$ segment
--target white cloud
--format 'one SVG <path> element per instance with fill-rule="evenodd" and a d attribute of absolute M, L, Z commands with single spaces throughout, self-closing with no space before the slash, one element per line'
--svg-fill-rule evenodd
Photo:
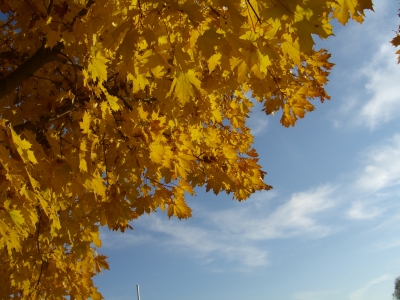
<path fill-rule="evenodd" d="M 400 247 L 400 239 L 396 239 L 391 241 L 379 244 L 376 248 L 376 251 L 381 251 L 390 249 Z"/>
<path fill-rule="evenodd" d="M 264 115 L 259 117 L 250 119 L 249 124 L 250 124 L 251 132 L 253 135 L 254 136 L 261 135 L 265 132 L 267 128 L 268 122 L 267 116 Z"/>
<path fill-rule="evenodd" d="M 197 215 L 194 220 L 185 221 L 171 220 L 160 214 L 142 217 L 133 224 L 136 229 L 133 233 L 114 235 L 107 233 L 101 235 L 106 247 L 120 247 L 147 244 L 157 244 L 172 252 L 183 252 L 189 256 L 196 257 L 200 263 L 209 263 L 216 260 L 223 262 L 228 262 L 245 269 L 268 265 L 268 242 L 272 240 L 298 237 L 307 238 L 321 238 L 338 231 L 338 225 L 333 225 L 327 217 L 329 212 L 333 220 L 339 216 L 331 213 L 338 205 L 344 205 L 347 218 L 353 221 L 366 220 L 376 220 L 389 210 L 392 204 L 384 202 L 388 199 L 393 199 L 393 186 L 400 184 L 400 135 L 396 135 L 378 146 L 370 149 L 363 154 L 359 174 L 355 174 L 344 183 L 337 184 L 335 188 L 330 185 L 325 185 L 293 194 L 286 198 L 278 195 L 276 191 L 259 193 L 252 196 L 250 200 L 228 209 L 216 210 L 207 209 L 197 203 L 195 211 Z M 382 223 L 377 229 L 384 228 Z M 398 218 L 392 222 L 398 222 Z"/>
<path fill-rule="evenodd" d="M 157 243 L 172 252 L 183 252 L 198 259 L 203 263 L 207 263 L 217 260 L 235 263 L 239 270 L 246 270 L 250 268 L 268 265 L 268 253 L 265 242 L 272 239 L 299 236 L 318 238 L 331 234 L 332 230 L 329 226 L 319 223 L 316 215 L 333 207 L 335 204 L 330 198 L 334 188 L 327 186 L 322 186 L 308 191 L 293 194 L 289 199 L 274 209 L 270 207 L 276 194 L 275 192 L 264 192 L 254 196 L 254 201 L 250 200 L 241 204 L 241 208 L 228 209 L 217 211 L 201 211 L 196 218 L 196 224 L 166 218 L 157 214 L 149 216 L 142 216 L 135 224 L 136 230 L 147 233 L 139 235 L 135 233 L 113 234 L 102 232 L 102 237 L 105 247 L 119 247 L 139 245 L 145 243 Z"/>
<path fill-rule="evenodd" d="M 209 257 L 222 257 L 229 261 L 236 261 L 246 267 L 262 266 L 267 265 L 267 251 L 253 245 L 244 242 L 232 233 L 227 234 L 218 229 L 209 229 L 205 227 L 195 226 L 189 226 L 176 220 L 166 220 L 156 216 L 150 216 L 147 220 L 144 225 L 153 232 L 161 233 L 165 234 L 165 238 L 162 243 L 180 251 L 184 251 L 202 259 L 206 262 L 213 260 Z"/>
<path fill-rule="evenodd" d="M 333 294 L 335 292 L 333 291 L 309 291 L 305 292 L 300 292 L 296 293 L 293 295 L 293 299 L 298 300 L 321 300 Z"/>
<path fill-rule="evenodd" d="M 373 219 L 378 216 L 383 212 L 380 208 L 373 206 L 369 206 L 365 203 L 360 201 L 355 201 L 357 202 L 353 202 L 350 208 L 347 212 L 347 216 L 351 219 L 358 220 Z"/>
<path fill-rule="evenodd" d="M 101 229 L 100 231 L 102 243 L 102 247 L 109 248 L 117 249 L 126 247 L 130 246 L 134 246 L 146 244 L 154 241 L 154 238 L 149 234 L 138 234 L 135 232 L 132 233 L 128 232 L 123 233 L 117 232 L 112 232 L 107 229 Z"/>
<path fill-rule="evenodd" d="M 378 225 L 368 230 L 367 233 L 377 231 L 384 231 L 389 232 L 387 231 L 392 230 L 394 229 L 397 233 L 400 228 L 400 214 L 394 214 L 392 215 L 386 216 L 386 218 Z M 395 211 L 397 212 L 398 210 L 396 209 Z"/>
<path fill-rule="evenodd" d="M 251 133 L 255 136 L 261 135 L 265 133 L 267 129 L 268 123 L 268 116 L 262 111 L 263 107 L 263 104 L 257 101 L 253 98 L 251 100 L 254 106 L 251 113 L 250 112 L 250 117 L 251 118 L 247 119 L 247 124 L 251 130 Z M 251 94 L 249 92 L 248 97 L 251 97 Z"/>
<path fill-rule="evenodd" d="M 388 275 L 389 274 L 385 274 L 381 276 L 370 281 L 362 287 L 350 293 L 349 298 L 351 300 L 362 300 L 364 299 L 364 295 L 375 285 L 388 280 L 392 280 L 392 276 Z"/>
<path fill-rule="evenodd" d="M 364 49 L 368 49 L 362 56 L 366 62 L 362 67 L 356 64 L 351 69 L 345 68 L 346 72 L 340 75 L 341 83 L 340 88 L 345 88 L 349 92 L 342 92 L 335 97 L 344 99 L 340 107 L 334 111 L 333 122 L 334 127 L 338 128 L 345 124 L 368 127 L 373 130 L 384 124 L 396 119 L 400 108 L 400 85 L 398 81 L 400 77 L 400 66 L 397 62 L 396 50 L 389 42 L 392 36 L 387 35 L 374 42 L 380 46 L 376 48 L 369 45 L 364 45 Z"/>
<path fill-rule="evenodd" d="M 372 129 L 383 123 L 386 123 L 397 117 L 398 113 L 400 110 L 400 85 L 398 81 L 400 77 L 400 66 L 398 65 L 394 47 L 387 42 L 382 45 L 377 53 L 375 53 L 371 60 L 360 72 L 365 75 L 367 82 L 365 86 L 370 99 L 362 106 L 358 117 L 358 121 Z"/>
<path fill-rule="evenodd" d="M 169 220 L 158 215 L 144 216 L 136 222 L 136 228 L 144 229 L 150 235 L 158 236 L 150 240 L 159 243 L 172 252 L 181 251 L 197 258 L 203 263 L 208 263 L 216 259 L 235 263 L 240 270 L 268 265 L 268 252 L 264 242 L 276 238 L 287 238 L 297 236 L 316 238 L 326 236 L 332 232 L 331 228 L 318 222 L 316 214 L 332 208 L 335 204 L 330 198 L 333 190 L 329 185 L 307 191 L 293 194 L 290 199 L 275 209 L 270 208 L 272 198 L 277 194 L 273 193 L 261 193 L 254 196 L 254 201 L 250 200 L 241 204 L 240 208 L 229 209 L 218 211 L 203 211 L 198 214 L 195 225 L 173 219 Z M 118 243 L 123 244 L 124 240 L 120 239 Z M 130 243 L 129 237 L 125 242 Z"/>
<path fill-rule="evenodd" d="M 230 262 L 234 261 L 243 266 L 248 268 L 268 265 L 267 241 L 278 239 L 284 239 L 296 237 L 320 238 L 336 232 L 338 228 L 332 226 L 326 218 L 322 220 L 326 214 L 339 205 L 339 199 L 357 199 L 350 202 L 340 202 L 349 207 L 345 210 L 347 218 L 354 221 L 365 220 L 374 220 L 382 216 L 389 206 L 385 199 L 393 199 L 393 190 L 387 189 L 400 183 L 400 135 L 395 135 L 390 139 L 365 152 L 362 156 L 359 174 L 355 174 L 353 178 L 335 188 L 330 185 L 326 185 L 298 193 L 294 193 L 286 199 L 280 197 L 274 192 L 265 192 L 257 194 L 248 201 L 234 208 L 216 211 L 202 210 L 200 206 L 197 210 L 196 223 L 191 225 L 173 220 L 167 220 L 159 217 L 151 218 L 140 226 L 149 230 L 150 234 L 163 233 L 164 237 L 161 242 L 173 249 L 177 249 L 201 258 L 203 262 L 209 262 L 216 259 Z M 280 205 L 276 205 L 279 200 Z"/>
<path fill-rule="evenodd" d="M 399 189 L 400 181 L 400 135 L 395 135 L 360 154 L 360 167 L 353 176 L 353 180 L 350 180 L 348 191 L 344 191 L 343 198 L 353 200 L 346 212 L 346 217 L 353 220 L 372 220 L 377 219 L 398 205 L 392 200 L 399 197 L 400 193 Z"/>
<path fill-rule="evenodd" d="M 315 214 L 326 210 L 333 207 L 336 204 L 330 198 L 334 190 L 331 186 L 327 185 L 313 190 L 293 194 L 290 201 L 281 206 L 270 216 L 266 227 L 274 228 L 277 233 L 281 236 L 291 236 L 300 234 L 311 233 L 319 237 L 329 234 L 331 231 L 329 227 L 324 225 L 320 225 L 315 218 Z"/>
<path fill-rule="evenodd" d="M 374 148 L 370 150 L 363 156 L 365 161 L 365 166 L 356 182 L 356 187 L 362 191 L 367 192 L 375 192 L 396 185 L 400 183 L 400 135 L 395 135 L 391 140 L 380 146 Z"/>
<path fill-rule="evenodd" d="M 332 232 L 331 227 L 318 223 L 316 216 L 317 213 L 321 213 L 326 210 L 333 207 L 335 204 L 330 198 L 334 189 L 327 185 L 309 191 L 292 194 L 289 200 L 277 207 L 274 211 L 270 212 L 268 208 L 268 201 L 262 202 L 256 202 L 256 205 L 249 205 L 239 209 L 232 209 L 214 213 L 211 218 L 213 225 L 218 227 L 224 233 L 232 232 L 249 240 L 258 241 L 297 236 L 306 235 L 313 237 L 322 237 Z M 265 203 L 261 208 L 260 203 Z M 238 226 L 238 220 L 240 220 L 240 226 Z"/>
<path fill-rule="evenodd" d="M 396 113 L 400 107 L 400 87 L 398 80 L 400 73 L 400 67 L 397 63 L 396 49 L 389 42 L 394 36 L 394 30 L 398 27 L 397 4 L 391 1 L 374 1 L 374 12 L 367 11 L 367 17 L 362 25 L 352 21 L 344 28 L 338 28 L 336 36 L 328 40 L 323 46 L 331 50 L 332 54 L 332 61 L 338 65 L 332 71 L 328 91 L 331 87 L 331 93 L 335 102 L 342 99 L 340 108 L 335 108 L 330 117 L 335 128 L 339 128 L 347 125 L 366 126 L 372 130 L 396 118 Z"/>

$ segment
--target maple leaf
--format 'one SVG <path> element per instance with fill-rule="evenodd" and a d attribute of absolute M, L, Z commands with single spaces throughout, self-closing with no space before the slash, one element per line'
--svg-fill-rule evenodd
<path fill-rule="evenodd" d="M 107 256 L 102 255 L 98 255 L 95 257 L 95 261 L 96 273 L 101 273 L 101 270 L 108 270 L 109 268 L 109 266 L 106 260 L 107 258 Z"/>
<path fill-rule="evenodd" d="M 184 199 L 184 194 L 182 190 L 180 189 L 175 189 L 174 196 L 174 198 L 172 202 L 168 204 L 168 217 L 175 216 L 179 218 L 180 219 L 185 219 L 191 217 L 191 210 L 187 205 Z"/>
<path fill-rule="evenodd" d="M 195 91 L 193 85 L 199 90 L 201 90 L 201 82 L 196 76 L 193 70 L 189 70 L 188 73 L 179 72 L 175 78 L 171 86 L 171 90 L 168 92 L 167 97 L 171 95 L 174 90 L 174 94 L 183 105 L 190 100 L 190 98 L 195 96 Z"/>
<path fill-rule="evenodd" d="M 362 23 L 364 18 L 364 14 L 363 11 L 367 9 L 373 10 L 372 5 L 372 0 L 336 0 L 332 5 L 334 8 L 333 17 L 338 19 L 338 21 L 344 25 L 347 23 L 350 17 L 357 21 L 357 22 Z"/>
<path fill-rule="evenodd" d="M 27 160 L 35 164 L 37 164 L 38 163 L 34 155 L 33 151 L 29 150 L 32 146 L 31 143 L 26 140 L 21 139 L 19 135 L 16 134 L 14 130 L 11 129 L 12 137 L 13 141 L 15 144 L 18 152 L 24 160 Z"/>
<path fill-rule="evenodd" d="M 400 46 L 400 25 L 397 33 L 396 31 L 396 35 L 391 41 L 392 45 L 396 47 Z M 398 62 L 400 65 L 400 50 L 399 50 L 395 53 L 398 54 Z"/>
<path fill-rule="evenodd" d="M 25 221 L 21 213 L 21 211 L 17 210 L 9 209 L 8 212 L 10 216 L 13 220 L 15 224 L 19 227 L 23 226 L 25 222 Z"/>
<path fill-rule="evenodd" d="M 396 37 L 392 39 L 391 44 L 392 42 L 393 46 L 400 46 L 400 35 L 397 35 Z"/>
<path fill-rule="evenodd" d="M 104 57 L 101 52 L 97 47 L 93 46 L 92 45 L 90 64 L 89 62 L 88 68 L 88 72 L 92 78 L 96 81 L 97 79 L 100 82 L 107 80 L 107 66 L 106 64 L 109 60 Z"/>

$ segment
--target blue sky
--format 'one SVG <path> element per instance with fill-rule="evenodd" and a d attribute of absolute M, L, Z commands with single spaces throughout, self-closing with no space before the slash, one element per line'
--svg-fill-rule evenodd
<path fill-rule="evenodd" d="M 237 203 L 225 194 L 215 195 L 198 189 L 196 196 L 187 199 L 193 210 L 193 218 L 181 221 L 172 219 L 161 213 L 143 216 L 133 223 L 134 230 L 123 234 L 102 230 L 103 246 L 99 251 L 109 257 L 111 269 L 96 277 L 95 282 L 106 299 L 136 299 L 136 284 L 140 285 L 142 300 L 202 300 L 206 299 L 231 300 L 247 299 L 256 300 L 390 300 L 394 287 L 394 280 L 400 273 L 400 72 L 394 48 L 389 43 L 398 25 L 398 2 L 377 0 L 374 13 L 368 13 L 364 24 L 351 23 L 345 27 L 335 25 L 335 37 L 319 42 L 319 46 L 330 50 L 335 66 L 329 78 L 328 91 L 332 99 L 322 104 L 316 103 L 316 111 L 309 114 L 293 128 L 283 128 L 279 122 L 279 116 L 266 117 L 258 105 L 251 117 L 250 124 L 255 136 L 255 146 L 261 157 L 260 162 L 268 174 L 264 180 L 275 187 L 272 191 L 255 194 L 245 202 Z"/>

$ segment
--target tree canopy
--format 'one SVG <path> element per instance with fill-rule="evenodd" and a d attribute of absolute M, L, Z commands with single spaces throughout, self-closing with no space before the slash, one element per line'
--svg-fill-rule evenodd
<path fill-rule="evenodd" d="M 395 289 L 392 295 L 393 299 L 398 300 L 400 300 L 400 277 L 397 277 L 395 280 Z"/>
<path fill-rule="evenodd" d="M 74 0 L 1 0 L 0 5 L 1 16 L 0 72 L 0 298 L 27 299 L 103 299 L 92 281 L 94 275 L 109 267 L 104 256 L 96 252 L 101 245 L 99 226 L 122 231 L 132 228 L 130 222 L 143 214 L 160 209 L 170 217 L 189 218 L 192 212 L 185 200 L 185 194 L 194 194 L 194 188 L 203 187 L 217 194 L 223 190 L 238 200 L 245 200 L 255 192 L 272 188 L 263 181 L 265 173 L 258 163 L 258 153 L 252 148 L 253 138 L 246 122 L 253 107 L 252 100 L 262 102 L 266 115 L 280 113 L 282 126 L 294 126 L 297 120 L 315 108 L 311 101 L 329 99 L 325 87 L 332 64 L 327 50 L 314 48 L 314 37 L 327 38 L 332 35 L 332 22 L 336 20 L 344 25 L 351 19 L 361 23 L 366 9 L 373 9 L 371 0 Z M 391 43 L 399 46 L 399 35 Z"/>

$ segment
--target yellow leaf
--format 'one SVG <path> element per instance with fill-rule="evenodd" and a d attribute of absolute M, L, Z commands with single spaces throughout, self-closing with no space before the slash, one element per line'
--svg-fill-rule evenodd
<path fill-rule="evenodd" d="M 22 214 L 20 210 L 10 208 L 10 201 L 8 200 L 5 201 L 5 206 L 7 210 L 7 211 L 14 222 L 18 227 L 20 227 L 24 225 L 25 221 Z"/>
<path fill-rule="evenodd" d="M 85 188 L 93 192 L 97 195 L 101 197 L 105 197 L 106 190 L 106 186 L 104 184 L 104 180 L 98 175 L 96 174 L 95 173 L 91 179 L 87 179 L 84 184 Z"/>
<path fill-rule="evenodd" d="M 107 99 L 107 101 L 110 106 L 110 107 L 113 111 L 117 111 L 120 110 L 120 105 L 118 103 L 119 101 L 117 97 L 115 96 L 110 95 L 106 90 L 103 91 L 105 92 Z"/>
<path fill-rule="evenodd" d="M 192 187 L 186 180 L 182 179 L 179 182 L 179 187 L 183 189 L 187 192 L 191 194 L 192 195 L 194 195 L 194 191 Z"/>
<path fill-rule="evenodd" d="M 93 242 L 96 247 L 101 247 L 102 243 L 100 237 L 99 238 L 99 233 L 98 231 L 96 232 L 91 232 L 91 237 L 92 235 Z"/>
<path fill-rule="evenodd" d="M 82 157 L 81 159 L 80 157 L 79 164 L 79 168 L 81 172 L 86 172 L 88 171 L 87 164 L 85 158 L 86 157 L 82 155 Z M 81 153 L 80 156 L 81 157 Z"/>
<path fill-rule="evenodd" d="M 290 59 L 292 59 L 294 63 L 298 66 L 300 66 L 300 51 L 297 45 L 291 41 L 289 40 L 287 40 L 283 42 L 281 46 L 283 53 L 287 55 Z"/>
<path fill-rule="evenodd" d="M 90 132 L 90 128 L 91 118 L 88 112 L 86 111 L 85 110 L 82 120 L 83 121 L 79 123 L 83 133 L 88 134 Z"/>
<path fill-rule="evenodd" d="M 35 191 L 39 191 L 40 189 L 40 184 L 36 179 L 32 177 L 30 173 L 26 170 L 28 175 L 29 181 L 31 184 L 31 185 Z"/>
<path fill-rule="evenodd" d="M 180 219 L 186 219 L 190 217 L 191 217 L 191 210 L 187 205 L 183 197 L 183 193 L 181 192 L 176 191 L 174 195 L 174 201 L 168 205 L 168 217 L 175 216 L 179 218 Z"/>
<path fill-rule="evenodd" d="M 33 164 L 37 164 L 38 163 L 35 156 L 33 151 L 28 150 L 27 152 L 27 156 L 28 160 L 32 162 Z"/>
<path fill-rule="evenodd" d="M 193 161 L 197 160 L 196 159 L 196 157 L 186 154 L 182 153 L 177 157 L 178 161 L 178 165 L 176 167 L 178 173 L 180 177 L 185 178 L 189 170 L 191 170 Z"/>
<path fill-rule="evenodd" d="M 195 92 L 193 88 L 193 84 L 201 92 L 201 84 L 200 80 L 196 76 L 194 70 L 190 70 L 186 73 L 180 72 L 179 71 L 172 84 L 171 88 L 166 97 L 170 96 L 174 92 L 175 97 L 177 97 L 179 101 L 183 104 L 187 103 L 191 97 L 195 96 Z"/>
<path fill-rule="evenodd" d="M 6 224 L 2 221 L 2 218 L 0 218 L 0 247 L 4 249 L 4 243 L 6 247 L 8 252 L 8 256 L 13 256 L 12 255 L 14 248 L 16 252 L 20 252 L 22 249 L 20 241 L 20 236 L 16 231 L 12 230 L 10 230 Z"/>
<path fill-rule="evenodd" d="M 15 132 L 11 127 L 12 138 L 18 152 L 24 160 L 28 160 L 34 164 L 38 163 L 34 155 L 33 151 L 29 150 L 31 148 L 32 144 L 26 140 L 22 140 L 19 135 L 15 133 Z"/>
<path fill-rule="evenodd" d="M 372 0 L 336 0 L 332 5 L 334 8 L 333 17 L 337 19 L 341 24 L 345 25 L 351 17 L 358 22 L 362 23 L 364 19 L 364 10 L 367 9 L 373 10 L 372 7 Z"/>
<path fill-rule="evenodd" d="M 151 144 L 150 145 L 150 159 L 156 163 L 157 163 L 161 164 L 163 160 L 164 150 L 163 145 L 162 145 L 158 143 L 153 143 Z"/>
<path fill-rule="evenodd" d="M 220 64 L 220 60 L 222 56 L 222 54 L 220 53 L 216 53 L 208 59 L 208 63 L 209 73 L 210 74 L 213 72 L 216 67 L 216 66 Z"/>
<path fill-rule="evenodd" d="M 31 143 L 30 143 L 26 140 L 22 140 L 19 135 L 15 133 L 15 131 L 11 128 L 12 137 L 13 141 L 17 148 L 17 150 L 27 150 L 31 148 Z"/>
<path fill-rule="evenodd" d="M 91 76 L 96 82 L 97 80 L 101 83 L 106 80 L 107 80 L 107 66 L 106 64 L 109 60 L 104 57 L 98 49 L 97 47 L 93 46 L 92 47 L 91 53 L 92 55 L 90 61 L 88 65 L 88 71 L 91 75 Z"/>

